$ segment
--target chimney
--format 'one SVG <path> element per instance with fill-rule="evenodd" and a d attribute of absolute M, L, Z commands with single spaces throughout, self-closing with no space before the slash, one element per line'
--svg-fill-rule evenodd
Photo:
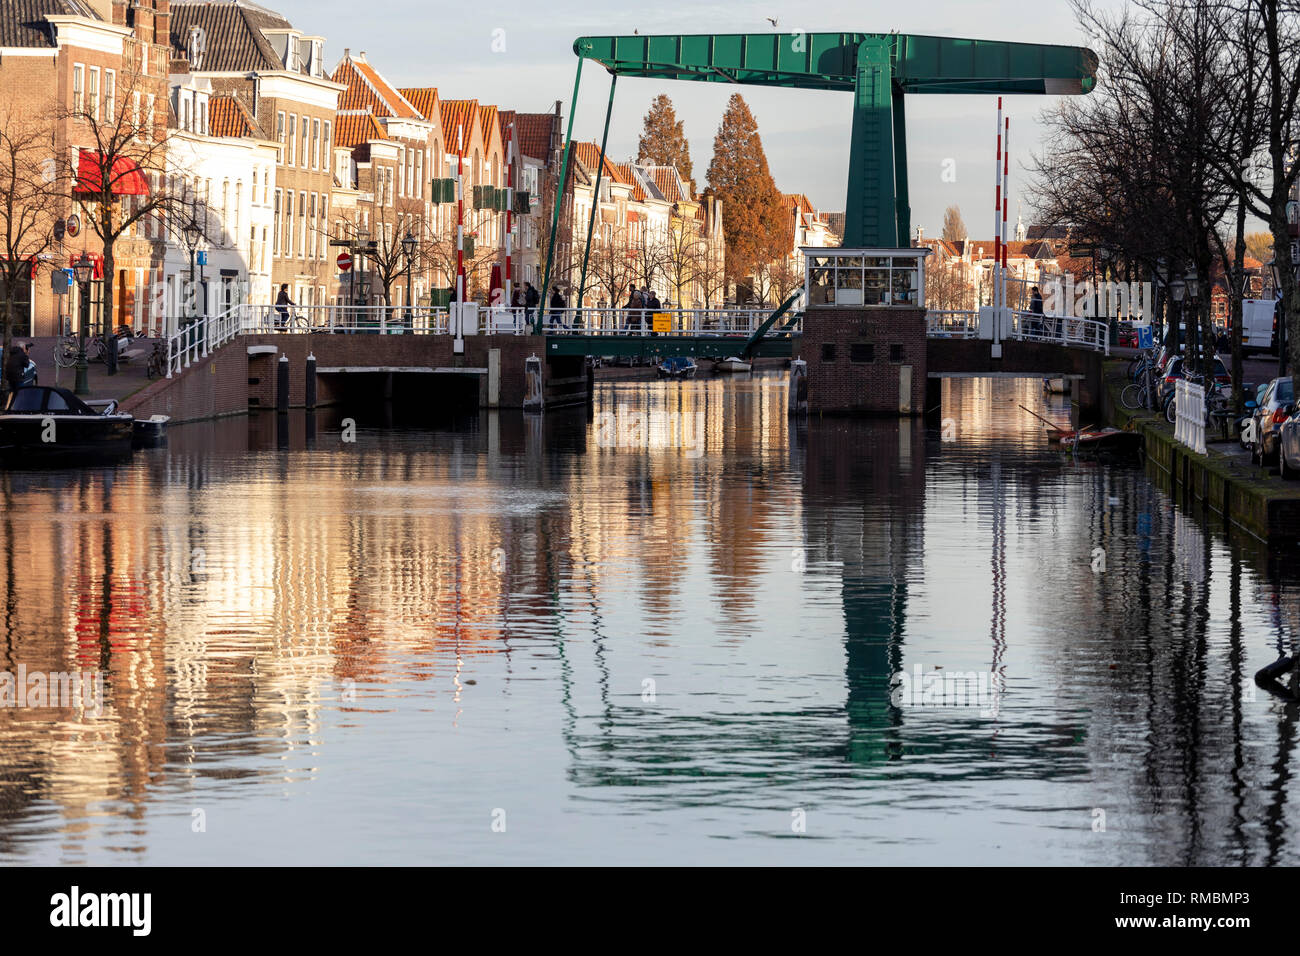
<path fill-rule="evenodd" d="M 344 60 L 345 59 L 349 58 L 350 54 L 350 49 L 345 47 L 343 53 Z"/>

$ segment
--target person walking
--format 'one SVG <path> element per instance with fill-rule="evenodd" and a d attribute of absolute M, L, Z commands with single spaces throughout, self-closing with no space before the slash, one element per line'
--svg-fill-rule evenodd
<path fill-rule="evenodd" d="M 1034 286 L 1031 290 L 1031 296 L 1029 312 L 1037 318 L 1031 319 L 1030 330 L 1031 334 L 1041 335 L 1044 328 L 1044 323 L 1042 317 L 1044 313 L 1044 300 L 1038 287 Z"/>
<path fill-rule="evenodd" d="M 22 345 L 13 341 L 9 355 L 5 355 L 4 368 L 4 380 L 8 391 L 14 391 L 22 385 L 28 362 L 27 354 Z"/>
<path fill-rule="evenodd" d="M 279 327 L 284 328 L 288 326 L 289 322 L 289 307 L 295 305 L 289 295 L 288 291 L 289 287 L 287 283 L 281 285 L 276 301 L 275 306 L 278 317 L 278 323 Z"/>
<path fill-rule="evenodd" d="M 540 299 L 540 295 L 537 289 L 533 286 L 531 282 L 525 282 L 525 306 L 530 312 L 538 306 Z"/>
<path fill-rule="evenodd" d="M 641 327 L 641 315 L 642 301 L 640 293 L 634 283 L 629 285 L 628 300 L 624 307 L 627 312 L 627 318 L 624 329 L 631 330 L 635 327 L 639 331 Z"/>
<path fill-rule="evenodd" d="M 553 286 L 552 293 L 550 300 L 550 320 L 552 331 L 562 326 L 562 313 L 566 306 L 566 302 L 564 297 L 561 293 L 558 286 Z"/>
<path fill-rule="evenodd" d="M 650 334 L 653 336 L 659 334 L 653 330 L 654 314 L 662 308 L 661 303 L 654 290 L 648 289 L 643 293 L 646 297 L 646 305 L 649 316 Z"/>

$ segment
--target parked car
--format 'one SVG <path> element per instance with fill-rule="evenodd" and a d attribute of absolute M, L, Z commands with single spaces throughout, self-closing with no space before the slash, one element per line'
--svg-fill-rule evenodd
<path fill-rule="evenodd" d="M 1273 378 L 1259 400 L 1254 413 L 1254 440 L 1251 446 L 1252 461 L 1264 465 L 1270 464 L 1277 454 L 1280 427 L 1295 411 L 1292 377 Z"/>
<path fill-rule="evenodd" d="M 1162 400 L 1174 389 L 1176 380 L 1184 377 L 1184 357 L 1179 354 L 1174 354 L 1168 358 L 1159 376 L 1157 389 L 1158 397 Z M 1214 356 L 1212 376 L 1218 384 L 1231 385 L 1231 376 L 1226 366 L 1218 356 Z"/>
<path fill-rule="evenodd" d="M 1283 422 L 1279 428 L 1278 447 L 1279 467 L 1281 478 L 1290 480 L 1300 478 L 1300 411 L 1296 411 Z"/>

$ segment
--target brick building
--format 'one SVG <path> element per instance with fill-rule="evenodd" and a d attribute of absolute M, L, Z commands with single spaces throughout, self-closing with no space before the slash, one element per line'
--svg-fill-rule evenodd
<path fill-rule="evenodd" d="M 80 314 L 80 293 L 75 287 L 67 297 L 53 294 L 48 268 L 66 268 L 84 252 L 96 261 L 96 279 L 103 278 L 103 245 L 88 220 L 101 214 L 99 206 L 84 201 L 101 154 L 96 148 L 126 124 L 138 135 L 139 156 L 154 152 L 149 145 L 164 135 L 169 0 L 149 0 L 129 5 L 121 0 L 9 0 L 0 6 L 0 95 L 5 101 L 6 123 L 28 124 L 53 143 L 52 173 L 84 200 L 66 197 L 52 200 L 47 214 L 69 225 L 63 240 L 54 244 L 34 271 L 30 287 L 19 291 L 23 309 L 15 332 L 24 335 L 51 335 L 60 329 L 60 316 Z M 129 235 L 113 244 L 115 321 L 125 320 L 137 293 L 136 277 L 157 274 L 160 252 L 150 235 Z M 131 202 L 126 192 L 156 181 L 163 168 L 140 170 L 123 149 L 120 166 L 114 166 L 112 192 Z M 92 290 L 91 322 L 98 323 L 109 318 L 99 303 L 103 291 L 97 284 Z"/>
<path fill-rule="evenodd" d="M 326 236 L 333 186 L 332 147 L 339 97 L 344 87 L 326 76 L 323 56 L 324 38 L 298 31 L 283 16 L 244 1 L 222 2 L 178 0 L 172 4 L 171 43 L 175 58 L 186 59 L 197 27 L 205 49 L 201 67 L 190 72 L 210 82 L 213 93 L 231 96 L 248 111 L 258 129 L 275 143 L 278 151 L 271 202 L 270 271 L 272 290 L 287 283 L 293 301 L 301 305 L 327 304 L 336 274 Z"/>

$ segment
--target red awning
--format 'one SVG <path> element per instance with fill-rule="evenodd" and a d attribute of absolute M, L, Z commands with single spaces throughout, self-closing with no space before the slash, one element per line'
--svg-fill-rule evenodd
<path fill-rule="evenodd" d="M 103 267 L 103 260 L 102 255 L 87 252 L 86 254 L 94 263 L 93 279 L 97 280 L 102 279 L 104 274 Z M 69 262 L 69 267 L 74 268 L 79 257 L 80 259 L 81 253 L 70 255 Z"/>
<path fill-rule="evenodd" d="M 117 195 L 148 195 L 148 184 L 137 163 L 129 157 L 120 156 L 114 159 L 110 173 L 110 185 L 111 193 Z M 101 154 L 86 150 L 79 150 L 76 191 L 80 192 L 97 193 L 101 191 Z"/>

